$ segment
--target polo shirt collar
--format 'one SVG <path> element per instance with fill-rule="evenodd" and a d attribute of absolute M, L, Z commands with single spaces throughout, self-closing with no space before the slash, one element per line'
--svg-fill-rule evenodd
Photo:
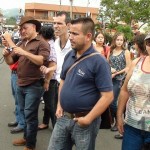
<path fill-rule="evenodd" d="M 95 52 L 95 48 L 94 50 L 93 45 L 92 43 L 91 46 L 81 55 L 79 59 L 94 52 Z M 72 55 L 72 57 L 76 58 L 76 52 L 77 51 L 73 50 Z"/>
<path fill-rule="evenodd" d="M 40 35 L 38 35 L 33 39 L 30 41 L 35 40 L 39 40 L 37 41 L 41 40 L 41 39 Z"/>

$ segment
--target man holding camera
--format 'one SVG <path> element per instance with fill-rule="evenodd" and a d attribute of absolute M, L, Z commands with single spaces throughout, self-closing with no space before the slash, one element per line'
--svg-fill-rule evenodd
<path fill-rule="evenodd" d="M 9 46 L 9 49 L 8 48 L 3 50 L 3 55 L 7 64 L 10 65 L 18 61 L 18 66 L 17 71 L 18 79 L 17 94 L 18 102 L 20 107 L 20 111 L 24 114 L 26 124 L 25 125 L 24 133 L 24 137 L 13 141 L 13 145 L 18 146 L 25 145 L 27 146 L 23 149 L 26 150 L 34 150 L 36 145 L 36 140 L 38 124 L 38 108 L 40 103 L 40 99 L 43 94 L 44 90 L 43 86 L 44 82 L 43 76 L 39 69 L 41 65 L 48 63 L 49 51 L 49 46 L 47 42 L 41 39 L 38 35 L 38 33 L 41 27 L 41 23 L 33 18 L 34 17 L 32 17 L 26 16 L 22 17 L 19 25 L 20 27 L 21 37 L 22 35 L 23 39 L 20 43 L 20 44 L 16 46 L 11 39 L 11 37 L 9 33 L 4 33 L 3 37 L 7 42 Z M 10 51 L 9 50 L 12 50 L 12 52 Z"/>

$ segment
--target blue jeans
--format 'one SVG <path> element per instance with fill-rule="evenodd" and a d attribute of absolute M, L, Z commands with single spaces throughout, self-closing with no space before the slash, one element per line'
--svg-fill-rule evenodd
<path fill-rule="evenodd" d="M 121 80 L 117 80 L 113 78 L 112 80 L 113 84 L 113 89 L 114 97 L 113 101 L 110 106 L 111 111 L 112 115 L 112 118 L 115 118 L 116 116 L 117 111 L 118 99 L 119 96 L 122 83 L 122 81 Z"/>
<path fill-rule="evenodd" d="M 40 100 L 44 92 L 44 90 L 43 86 L 40 81 L 38 81 L 36 82 L 31 84 L 27 86 L 19 87 L 18 85 L 17 92 L 18 100 L 21 112 L 23 112 L 20 114 L 24 114 L 25 120 L 26 125 L 25 123 L 24 133 L 24 137 L 26 140 L 26 146 L 29 148 L 35 148 L 36 143 L 36 139 L 38 126 L 38 110 L 40 102 Z"/>
<path fill-rule="evenodd" d="M 139 129 L 137 129 L 126 124 L 124 127 L 123 141 L 122 144 L 122 150 L 142 150 L 142 148 L 143 144 L 150 143 L 150 132 L 141 130 Z"/>
<path fill-rule="evenodd" d="M 101 119 L 99 118 L 95 119 L 89 126 L 85 127 L 80 127 L 73 119 L 69 119 L 68 117 L 64 115 L 64 116 L 58 119 L 53 130 L 50 141 L 49 145 L 48 150 L 72 150 L 72 146 L 75 144 L 77 150 L 95 150 L 95 143 L 96 137 L 98 133 Z"/>
<path fill-rule="evenodd" d="M 16 73 L 11 73 L 11 84 L 12 94 L 14 98 L 15 102 L 15 108 L 16 106 L 15 110 L 16 122 L 18 123 L 18 127 L 20 128 L 24 128 L 25 124 L 25 121 L 23 115 L 21 115 L 20 106 L 19 108 L 17 96 L 16 94 L 18 93 L 16 93 L 17 89 L 17 80 L 18 78 Z"/>

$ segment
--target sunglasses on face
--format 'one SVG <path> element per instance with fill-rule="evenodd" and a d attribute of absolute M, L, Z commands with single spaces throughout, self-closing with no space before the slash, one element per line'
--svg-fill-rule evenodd
<path fill-rule="evenodd" d="M 147 39 L 145 43 L 147 44 L 145 45 L 150 47 L 150 39 L 149 39 L 148 40 Z"/>

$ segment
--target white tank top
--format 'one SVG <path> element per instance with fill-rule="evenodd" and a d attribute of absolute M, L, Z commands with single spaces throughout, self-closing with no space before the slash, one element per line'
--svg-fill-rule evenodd
<path fill-rule="evenodd" d="M 144 72 L 142 69 L 143 62 L 144 62 L 146 57 L 142 57 L 138 62 L 133 71 L 133 73 L 128 83 L 129 99 L 126 106 L 126 112 L 125 123 L 135 128 L 140 129 L 146 131 L 150 131 L 150 72 Z"/>

